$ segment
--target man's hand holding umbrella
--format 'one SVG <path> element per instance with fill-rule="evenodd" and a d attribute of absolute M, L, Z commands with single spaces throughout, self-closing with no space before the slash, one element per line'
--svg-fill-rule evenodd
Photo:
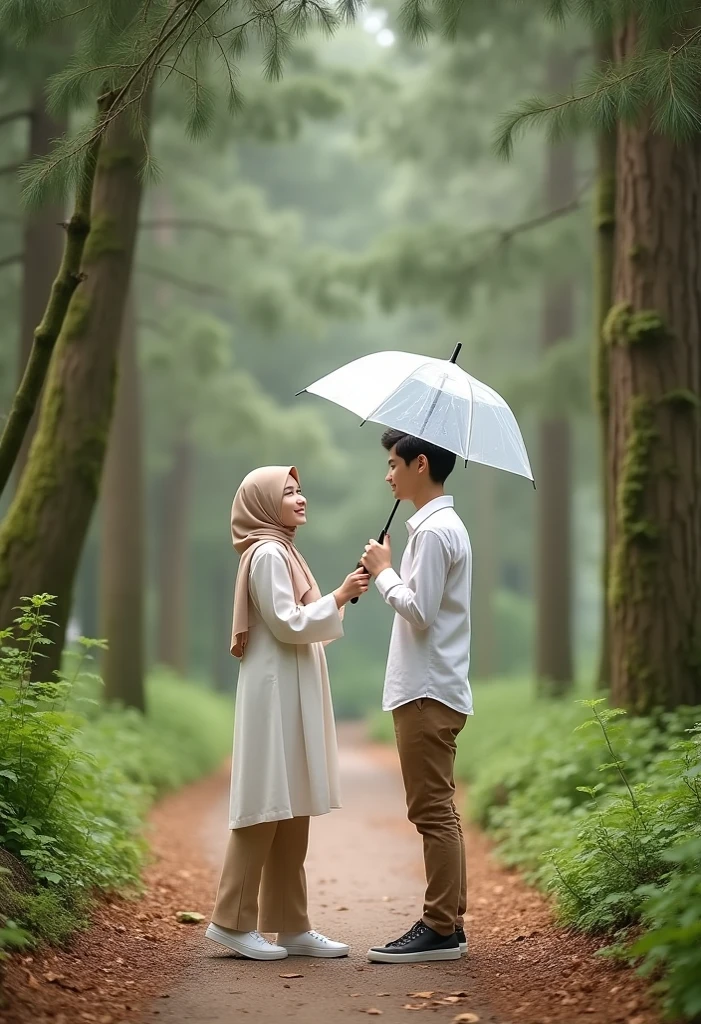
<path fill-rule="evenodd" d="M 371 538 L 365 548 L 364 553 L 360 560 L 362 565 L 371 576 L 377 578 L 380 574 L 384 570 L 392 567 L 392 563 L 390 538 L 387 534 L 381 544 Z"/>

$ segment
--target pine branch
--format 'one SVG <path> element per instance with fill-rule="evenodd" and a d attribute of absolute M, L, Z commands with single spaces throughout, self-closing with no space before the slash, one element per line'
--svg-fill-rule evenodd
<path fill-rule="evenodd" d="M 136 269 L 150 276 L 200 296 L 205 295 L 211 297 L 230 300 L 231 296 L 224 290 L 204 282 L 193 281 L 175 272 L 140 262 Z"/>
<path fill-rule="evenodd" d="M 580 209 L 582 196 L 580 195 L 562 206 L 499 231 L 499 244 L 508 243 L 511 239 L 520 234 L 536 229 L 570 214 Z"/>
<path fill-rule="evenodd" d="M 0 258 L 0 269 L 15 265 L 22 262 L 24 257 L 22 252 L 16 253 Z"/>
<path fill-rule="evenodd" d="M 32 109 L 22 109 L 0 115 L 0 127 L 21 119 L 28 119 L 32 117 Z"/>
<path fill-rule="evenodd" d="M 586 81 L 593 83 L 584 91 L 549 101 L 537 97 L 531 98 L 503 116 L 496 132 L 495 149 L 498 155 L 507 160 L 512 156 L 515 138 L 531 125 L 544 123 L 548 126 L 551 139 L 556 141 L 567 132 L 587 124 L 598 130 L 609 129 L 620 117 L 629 120 L 636 117 L 647 107 L 652 107 L 657 129 L 678 137 L 687 137 L 698 132 L 701 124 L 701 110 L 698 103 L 699 79 L 699 43 L 701 39 L 701 26 L 688 31 L 684 39 L 676 45 L 665 50 L 641 51 L 622 64 L 610 64 L 589 74 Z M 694 50 L 693 59 L 689 54 L 690 49 Z"/>
<path fill-rule="evenodd" d="M 138 226 L 143 230 L 166 228 L 189 230 L 201 230 L 222 238 L 243 237 L 264 240 L 269 240 L 269 236 L 256 231 L 247 229 L 231 228 L 209 221 L 192 218 L 168 218 L 164 219 L 142 220 Z"/>

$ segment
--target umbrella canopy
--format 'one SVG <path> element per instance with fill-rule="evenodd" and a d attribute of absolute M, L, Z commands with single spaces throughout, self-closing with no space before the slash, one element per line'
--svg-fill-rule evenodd
<path fill-rule="evenodd" d="M 459 345 L 450 361 L 397 351 L 380 352 L 362 357 L 336 370 L 308 386 L 304 391 L 320 396 L 357 414 L 363 422 L 376 422 L 421 438 L 454 453 L 466 461 L 478 462 L 534 480 L 519 424 L 509 406 L 497 392 L 455 365 Z"/>

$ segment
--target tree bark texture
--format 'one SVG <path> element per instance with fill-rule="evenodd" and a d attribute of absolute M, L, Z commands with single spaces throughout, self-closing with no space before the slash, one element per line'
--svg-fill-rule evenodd
<path fill-rule="evenodd" d="M 160 531 L 158 624 L 157 637 L 157 661 L 182 675 L 187 673 L 189 662 L 188 631 L 188 574 L 190 517 L 193 493 L 194 451 L 187 429 L 183 428 L 179 438 L 174 444 L 170 469 L 163 481 Z"/>
<path fill-rule="evenodd" d="M 680 145 L 656 132 L 648 120 L 619 126 L 616 183 L 616 242 L 614 302 L 604 330 L 610 352 L 608 488 L 612 534 L 609 598 L 612 629 L 612 702 L 637 713 L 701 702 L 701 433 L 700 429 L 701 341 L 701 137 Z M 635 50 L 637 26 L 631 19 L 616 39 L 616 57 L 622 60 Z"/>
<path fill-rule="evenodd" d="M 608 366 L 609 350 L 604 338 L 604 326 L 613 302 L 615 238 L 616 129 L 600 133 L 597 142 L 597 177 L 594 215 L 595 237 L 595 273 L 594 284 L 595 306 L 594 372 L 595 402 L 600 430 L 603 537 L 601 629 L 597 685 L 599 689 L 609 688 L 611 676 L 610 651 L 610 620 L 607 595 L 610 565 L 610 552 L 612 543 L 608 489 L 608 443 L 609 421 Z M 608 31 L 597 40 L 597 57 L 600 64 L 609 63 L 613 58 L 613 39 Z"/>
<path fill-rule="evenodd" d="M 20 342 L 18 367 L 20 383 L 31 354 L 36 329 L 46 308 L 53 282 L 59 269 L 65 239 L 64 234 L 65 208 L 63 202 L 50 202 L 37 211 L 27 214 L 24 228 Z M 35 93 L 30 114 L 29 159 L 45 156 L 50 152 L 52 142 L 64 135 L 68 127 L 68 116 L 54 117 L 46 109 L 45 85 Z M 18 456 L 15 469 L 17 481 L 25 465 L 29 447 L 36 425 L 36 416 L 31 416 Z"/>
<path fill-rule="evenodd" d="M 142 416 L 135 309 L 132 294 L 124 310 L 115 403 L 100 499 L 102 514 L 100 592 L 101 636 L 107 638 L 109 646 L 102 660 L 106 699 L 144 711 L 146 706 L 144 676 L 144 520 Z"/>
<path fill-rule="evenodd" d="M 537 609 L 536 676 L 540 691 L 556 696 L 565 693 L 572 685 L 573 671 L 571 607 L 572 578 L 571 525 L 571 443 L 569 421 L 561 416 L 544 416 L 540 422 L 537 503 Z M 543 299 L 542 347 L 544 353 L 552 346 L 571 337 L 574 329 L 574 284 L 570 277 L 554 277 L 546 283 Z M 573 202 L 576 192 L 574 143 L 568 140 L 549 145 L 546 166 L 545 197 L 547 209 L 556 209 Z M 562 91 L 571 83 L 572 59 L 558 44 L 549 55 L 548 85 L 551 91 Z"/>
<path fill-rule="evenodd" d="M 99 153 L 92 202 L 90 237 L 81 263 L 85 276 L 72 297 L 56 347 L 43 400 L 39 424 L 20 485 L 0 530 L 0 624 L 7 625 L 21 596 L 44 591 L 57 596 L 49 638 L 54 642 L 38 669 L 45 676 L 59 667 L 77 565 L 97 497 L 111 420 L 122 315 L 129 284 L 142 188 L 140 172 L 144 157 L 143 135 L 133 132 L 128 113 L 115 119 L 107 130 Z"/>

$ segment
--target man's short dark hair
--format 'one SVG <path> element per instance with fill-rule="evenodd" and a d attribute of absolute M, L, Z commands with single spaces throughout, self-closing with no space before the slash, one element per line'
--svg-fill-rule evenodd
<path fill-rule="evenodd" d="M 456 455 L 429 442 L 395 429 L 388 429 L 383 434 L 381 440 L 382 445 L 388 452 L 395 448 L 397 455 L 402 458 L 407 466 L 420 455 L 424 455 L 427 459 L 430 477 L 433 482 L 443 484 L 454 468 L 456 460 Z"/>

